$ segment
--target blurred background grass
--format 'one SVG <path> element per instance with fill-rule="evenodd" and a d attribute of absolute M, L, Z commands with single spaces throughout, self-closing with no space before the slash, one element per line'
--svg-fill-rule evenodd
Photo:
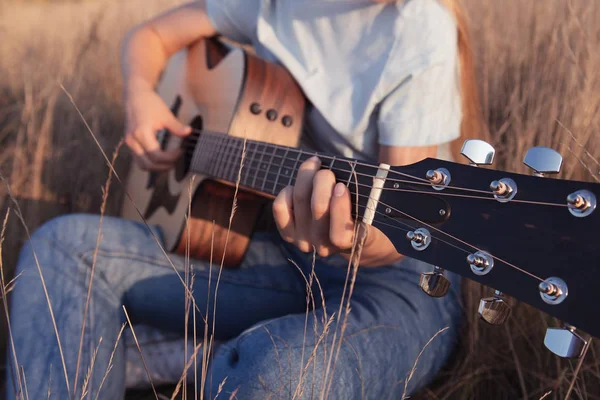
<path fill-rule="evenodd" d="M 180 2 L 173 0 L 86 0 L 78 1 L 0 0 L 0 171 L 6 182 L 0 186 L 0 208 L 2 216 L 9 204 L 5 183 L 9 183 L 22 208 L 25 220 L 31 230 L 52 216 L 72 212 L 99 212 L 102 186 L 107 176 L 107 168 L 98 149 L 60 87 L 62 83 L 72 95 L 106 151 L 111 154 L 122 135 L 121 83 L 118 67 L 118 48 L 124 33 L 134 24 Z M 599 113 L 600 99 L 600 24 L 600 3 L 596 0 L 463 0 L 471 25 L 477 62 L 478 79 L 483 108 L 497 152 L 496 168 L 517 172 L 527 172 L 521 160 L 529 147 L 540 145 L 556 148 L 566 160 L 560 178 L 598 181 L 600 167 L 583 150 L 600 159 Z M 572 378 L 575 365 L 554 356 L 543 347 L 545 327 L 559 325 L 557 321 L 525 305 L 516 303 L 510 322 L 503 327 L 487 327 L 476 318 L 476 307 L 480 297 L 489 295 L 490 289 L 468 282 L 464 291 L 466 324 L 463 337 L 453 358 L 434 384 L 414 398 L 423 399 L 540 399 L 549 392 L 545 399 L 563 399 Z M 592 346 L 580 373 L 572 398 L 600 399 L 600 369 L 597 346 Z M 20 223 L 13 217 L 9 222 L 3 253 L 4 269 L 11 274 L 25 235 Z M 114 183 L 106 212 L 116 216 L 122 197 L 122 189 Z M 117 171 L 124 177 L 129 161 L 128 153 L 123 150 L 116 164 Z M 4 324 L 0 334 L 2 349 L 6 338 Z"/>

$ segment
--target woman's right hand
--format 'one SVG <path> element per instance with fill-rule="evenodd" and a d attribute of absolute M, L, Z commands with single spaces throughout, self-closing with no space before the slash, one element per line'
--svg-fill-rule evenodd
<path fill-rule="evenodd" d="M 178 136 L 188 136 L 192 131 L 191 127 L 183 125 L 174 115 L 162 99 L 154 90 L 147 88 L 138 88 L 134 90 L 129 90 L 125 97 L 126 125 L 125 142 L 132 151 L 136 163 L 144 170 L 157 171 L 165 171 L 171 168 L 182 153 L 178 150 L 162 150 L 157 138 L 157 132 L 165 128 L 171 133 Z"/>

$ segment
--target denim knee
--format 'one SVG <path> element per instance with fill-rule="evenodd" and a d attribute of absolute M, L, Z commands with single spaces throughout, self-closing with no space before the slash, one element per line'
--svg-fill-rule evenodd
<path fill-rule="evenodd" d="M 227 398 L 234 393 L 237 397 L 246 399 L 285 398 L 307 399 L 320 398 L 320 394 L 331 377 L 326 377 L 327 370 L 333 372 L 333 365 L 328 365 L 331 356 L 333 331 L 325 338 L 312 333 L 313 327 L 309 320 L 306 332 L 295 324 L 297 329 L 286 329 L 284 320 L 300 319 L 304 322 L 304 315 L 284 317 L 277 322 L 278 328 L 267 323 L 260 324 L 238 338 L 223 345 L 218 350 L 211 367 L 213 385 L 209 393 L 212 399 L 221 391 L 219 395 Z M 360 380 L 355 353 L 353 353 L 346 342 L 342 341 L 335 369 L 335 382 L 344 381 Z M 334 398 L 353 399 L 357 394 L 354 385 L 333 388 L 331 393 Z"/>
<path fill-rule="evenodd" d="M 33 233 L 28 243 L 33 242 L 35 247 L 35 242 L 52 242 L 65 247 L 80 247 L 82 239 L 85 233 L 92 229 L 98 230 L 99 222 L 99 216 L 91 214 L 67 214 L 52 218 L 44 223 L 37 229 Z"/>

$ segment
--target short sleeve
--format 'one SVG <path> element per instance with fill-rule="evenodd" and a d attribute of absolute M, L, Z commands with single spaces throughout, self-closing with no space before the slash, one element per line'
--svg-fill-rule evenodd
<path fill-rule="evenodd" d="M 426 146 L 437 145 L 452 141 L 460 136 L 461 110 L 461 102 L 459 86 L 459 79 L 455 61 L 451 57 L 448 62 L 442 61 L 436 63 L 409 76 L 390 93 L 384 99 L 380 105 L 377 127 L 379 144 L 390 146 Z"/>
<path fill-rule="evenodd" d="M 218 32 L 228 38 L 239 43 L 246 44 L 252 44 L 256 36 L 256 27 L 261 5 L 260 0 L 206 0 L 207 15 Z"/>

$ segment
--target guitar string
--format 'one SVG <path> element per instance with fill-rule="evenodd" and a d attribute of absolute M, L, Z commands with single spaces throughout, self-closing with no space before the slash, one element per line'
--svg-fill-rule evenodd
<path fill-rule="evenodd" d="M 397 226 L 377 220 L 374 221 L 373 224 L 379 224 L 388 226 L 395 229 L 405 232 L 411 231 L 415 228 L 408 224 L 400 221 L 398 221 L 388 215 L 370 207 L 364 205 L 358 204 L 358 208 L 364 208 L 373 211 L 378 214 L 392 221 L 392 222 L 406 226 L 407 228 Z M 461 247 L 449 242 L 442 239 L 436 236 L 431 238 L 434 239 L 463 252 L 469 255 L 471 252 Z"/>
<path fill-rule="evenodd" d="M 382 190 L 410 193 L 434 195 L 439 196 L 457 197 L 461 198 L 485 200 L 498 201 L 495 197 L 472 196 L 460 194 L 450 193 L 440 191 L 432 192 L 411 189 L 391 188 L 384 187 Z M 247 168 L 255 173 L 264 172 L 266 176 L 275 173 L 270 171 L 270 167 L 275 166 L 270 161 L 267 169 L 262 169 L 259 165 L 263 163 L 254 159 L 245 159 L 250 162 Z M 545 202 L 516 199 L 511 199 L 509 202 L 566 208 L 568 208 L 567 204 Z M 228 171 L 231 171 L 232 165 L 240 165 L 234 160 L 230 162 L 226 160 L 230 155 L 236 158 L 240 158 L 235 151 L 231 154 L 229 152 L 219 160 L 219 166 L 215 169 L 222 169 L 224 163 Z M 333 167 L 333 169 L 330 164 L 329 170 L 349 173 L 353 171 Z M 372 185 L 357 183 L 362 187 L 372 188 Z M 371 175 L 355 172 L 358 175 L 373 178 Z M 258 176 L 259 175 L 255 175 L 252 187 Z M 483 192 L 485 193 L 493 196 L 493 192 Z M 212 152 L 208 150 L 202 150 L 203 153 Z M 224 177 L 229 177 L 230 174 L 225 173 Z M 420 184 L 417 182 L 407 182 L 413 184 Z M 276 181 L 265 181 L 271 183 L 276 183 Z M 259 166 L 253 166 L 255 162 Z M 436 186 L 429 183 L 428 186 Z M 263 152 L 262 155 L 269 155 Z M 275 185 L 272 190 L 276 190 Z M 395 180 L 389 180 L 393 182 Z"/>
<path fill-rule="evenodd" d="M 512 202 L 551 206 L 562 207 L 569 207 L 564 203 L 553 203 L 515 199 L 511 199 Z M 389 178 L 385 179 L 394 182 L 398 182 L 432 187 L 437 186 L 427 180 L 411 176 L 412 178 L 426 181 L 424 182 L 418 182 Z M 444 189 L 450 189 L 467 191 L 491 195 L 494 196 L 494 192 L 475 189 L 457 187 L 448 185 Z M 498 200 L 494 197 L 490 197 L 464 196 L 457 194 L 442 193 L 438 191 L 438 195 L 469 198 L 491 200 Z M 215 140 L 223 142 L 229 138 L 238 139 L 238 138 L 225 135 L 213 134 L 212 136 Z M 267 151 L 257 151 L 258 146 L 264 143 L 266 149 L 268 144 L 261 142 L 253 142 L 258 143 L 253 153 L 257 154 L 261 154 L 261 160 L 264 155 L 268 155 Z M 334 161 L 346 161 L 350 164 L 354 162 L 329 156 L 313 153 L 319 157 L 330 159 Z M 278 148 L 275 148 L 275 152 L 271 153 L 271 162 L 269 162 L 269 168 L 273 166 L 272 159 L 277 157 L 285 161 L 285 157 L 276 154 Z M 357 165 L 364 165 L 378 170 L 378 166 L 371 165 L 358 162 Z M 351 172 L 351 171 L 339 168 L 330 168 L 328 169 L 344 172 Z M 383 188 L 384 190 L 399 191 L 408 191 L 405 189 L 401 189 Z M 372 179 L 372 175 L 356 172 L 357 175 L 366 176 Z M 193 152 L 195 148 L 195 144 L 192 148 L 186 150 Z M 427 194 L 430 192 L 413 191 L 416 193 L 422 193 Z M 221 140 L 220 136 L 226 136 L 225 140 Z M 389 172 L 395 173 L 398 171 L 389 170 Z M 292 148 L 286 148 L 286 153 L 291 149 Z M 299 151 L 293 148 L 292 151 Z M 254 159 L 250 162 L 256 162 Z M 260 160 L 258 164 L 263 163 Z"/>
<path fill-rule="evenodd" d="M 443 192 L 439 191 L 435 192 L 430 192 L 414 190 L 390 188 L 382 188 L 383 190 L 394 191 L 409 192 L 427 194 L 436 194 L 442 196 L 459 197 L 464 198 L 488 200 L 493 200 L 497 201 L 493 192 L 489 191 L 451 186 L 445 186 L 444 189 L 450 189 L 468 191 L 490 195 L 493 197 L 472 196 Z M 510 202 L 568 208 L 568 204 L 564 203 L 555 203 L 515 199 L 508 201 Z M 268 168 L 273 167 L 272 158 L 280 158 L 287 161 L 292 161 L 291 159 L 287 159 L 274 153 L 270 154 L 264 151 L 258 151 L 255 149 L 250 151 L 256 155 L 261 155 L 261 160 L 264 155 L 271 155 L 272 159 L 268 164 Z M 432 187 L 436 185 L 428 181 L 426 183 L 403 180 L 399 180 L 387 177 L 386 181 L 397 182 Z M 337 161 L 347 161 L 349 165 L 354 162 L 321 155 L 314 153 L 319 157 L 328 158 Z M 351 172 L 351 170 L 333 167 L 328 169 L 334 171 L 347 172 Z M 358 175 L 373 178 L 373 176 L 368 174 L 355 172 Z M 257 161 L 253 158 L 249 163 L 255 163 L 262 164 L 262 161 Z M 372 165 L 358 163 L 358 165 L 367 165 L 372 168 L 379 169 Z M 266 170 L 262 170 L 258 166 L 255 170 L 270 173 Z M 215 139 L 219 142 L 224 142 L 224 140 Z M 233 147 L 229 145 L 229 150 Z M 192 153 L 194 149 L 189 149 Z M 209 141 L 205 144 L 211 144 Z M 395 172 L 390 169 L 389 172 Z M 308 155 L 313 153 L 305 153 Z M 224 161 L 221 158 L 220 162 Z M 371 186 L 369 185 L 361 185 L 364 186 Z"/>
<path fill-rule="evenodd" d="M 434 230 L 446 236 L 478 251 L 484 251 L 477 247 L 450 234 L 422 221 L 415 217 L 409 214 L 399 210 L 384 202 L 378 201 L 378 204 L 380 204 L 413 220 Z M 490 254 L 491 257 L 527 275 L 540 281 L 544 281 L 545 280 L 501 258 Z M 358 197 L 363 197 L 368 199 L 372 199 L 371 196 L 364 195 L 357 193 Z M 397 223 L 399 222 L 391 219 Z M 439 237 L 435 239 L 440 240 Z"/>
<path fill-rule="evenodd" d="M 410 230 L 414 229 L 411 225 L 394 219 L 388 215 L 370 207 L 366 205 L 357 204 L 357 207 L 371 210 L 383 217 L 386 218 L 399 225 L 402 225 L 408 228 L 408 229 L 397 226 L 383 222 L 379 220 L 374 221 L 375 224 L 380 224 L 388 226 L 392 228 L 406 232 Z M 449 242 L 444 240 L 439 237 L 435 236 L 436 237 L 431 237 L 441 242 L 467 254 L 471 253 L 469 251 L 461 247 Z M 368 196 L 357 193 L 361 197 L 371 199 L 370 195 Z M 222 159 L 228 159 L 230 154 L 226 154 Z M 263 180 L 263 188 L 265 181 L 271 183 L 274 181 L 270 180 Z M 233 164 L 240 165 L 235 158 Z M 230 171 L 230 166 L 226 166 L 226 171 Z M 224 164 L 220 161 L 219 166 L 221 166 Z M 226 176 L 229 176 L 227 172 L 225 172 Z M 387 204 L 383 203 L 381 204 L 385 206 Z M 235 154 L 234 150 L 231 154 Z M 228 162 L 229 165 L 233 163 Z M 449 235 L 445 232 L 441 232 L 443 233 Z M 366 184 L 361 186 L 367 186 Z M 448 236 L 452 237 L 451 235 Z"/>
<path fill-rule="evenodd" d="M 389 182 L 397 182 L 431 187 L 436 185 L 427 180 L 423 182 L 417 181 L 403 180 L 388 178 Z M 450 189 L 466 191 L 493 195 L 493 192 L 484 190 L 458 187 L 449 185 L 444 188 Z M 333 161 L 346 162 L 350 165 L 355 161 L 351 161 L 334 157 L 325 156 L 318 153 L 313 153 L 320 158 L 328 158 Z M 290 159 L 275 153 L 270 154 L 273 158 L 277 158 L 288 161 L 292 161 Z M 186 154 L 191 155 L 195 149 L 195 145 L 186 149 Z M 261 155 L 270 155 L 265 151 L 258 151 L 254 150 L 253 153 Z M 357 175 L 366 176 L 372 179 L 373 175 L 356 172 Z M 334 170 L 345 172 L 350 172 L 352 171 L 343 169 L 339 168 L 331 168 Z M 370 168 L 379 169 L 379 166 L 370 165 Z M 357 163 L 357 165 L 367 165 L 365 164 Z M 388 172 L 394 172 L 396 171 L 390 170 Z M 312 154 L 307 152 L 306 155 Z M 272 166 L 273 162 L 268 165 Z M 285 151 L 289 151 L 287 147 Z M 419 177 L 414 179 L 420 179 Z"/>
<path fill-rule="evenodd" d="M 229 139 L 229 138 L 241 140 L 244 140 L 244 138 L 234 137 L 236 136 L 227 135 L 210 131 L 192 129 L 192 133 L 198 133 L 200 137 L 205 136 L 219 137 L 224 136 Z M 275 145 L 265 142 L 261 142 L 252 140 L 253 143 L 257 143 L 258 145 L 273 146 L 277 146 L 282 149 L 287 148 L 292 151 L 298 152 L 303 150 L 287 146 L 281 146 Z M 397 171 L 389 171 L 396 174 L 428 183 L 429 183 L 428 179 L 416 177 L 409 174 L 404 173 Z M 356 164 L 373 168 L 379 168 L 373 165 L 355 160 Z M 327 159 L 333 159 L 335 156 L 323 155 L 318 156 Z M 187 143 L 195 143 L 199 138 L 190 138 Z"/>

